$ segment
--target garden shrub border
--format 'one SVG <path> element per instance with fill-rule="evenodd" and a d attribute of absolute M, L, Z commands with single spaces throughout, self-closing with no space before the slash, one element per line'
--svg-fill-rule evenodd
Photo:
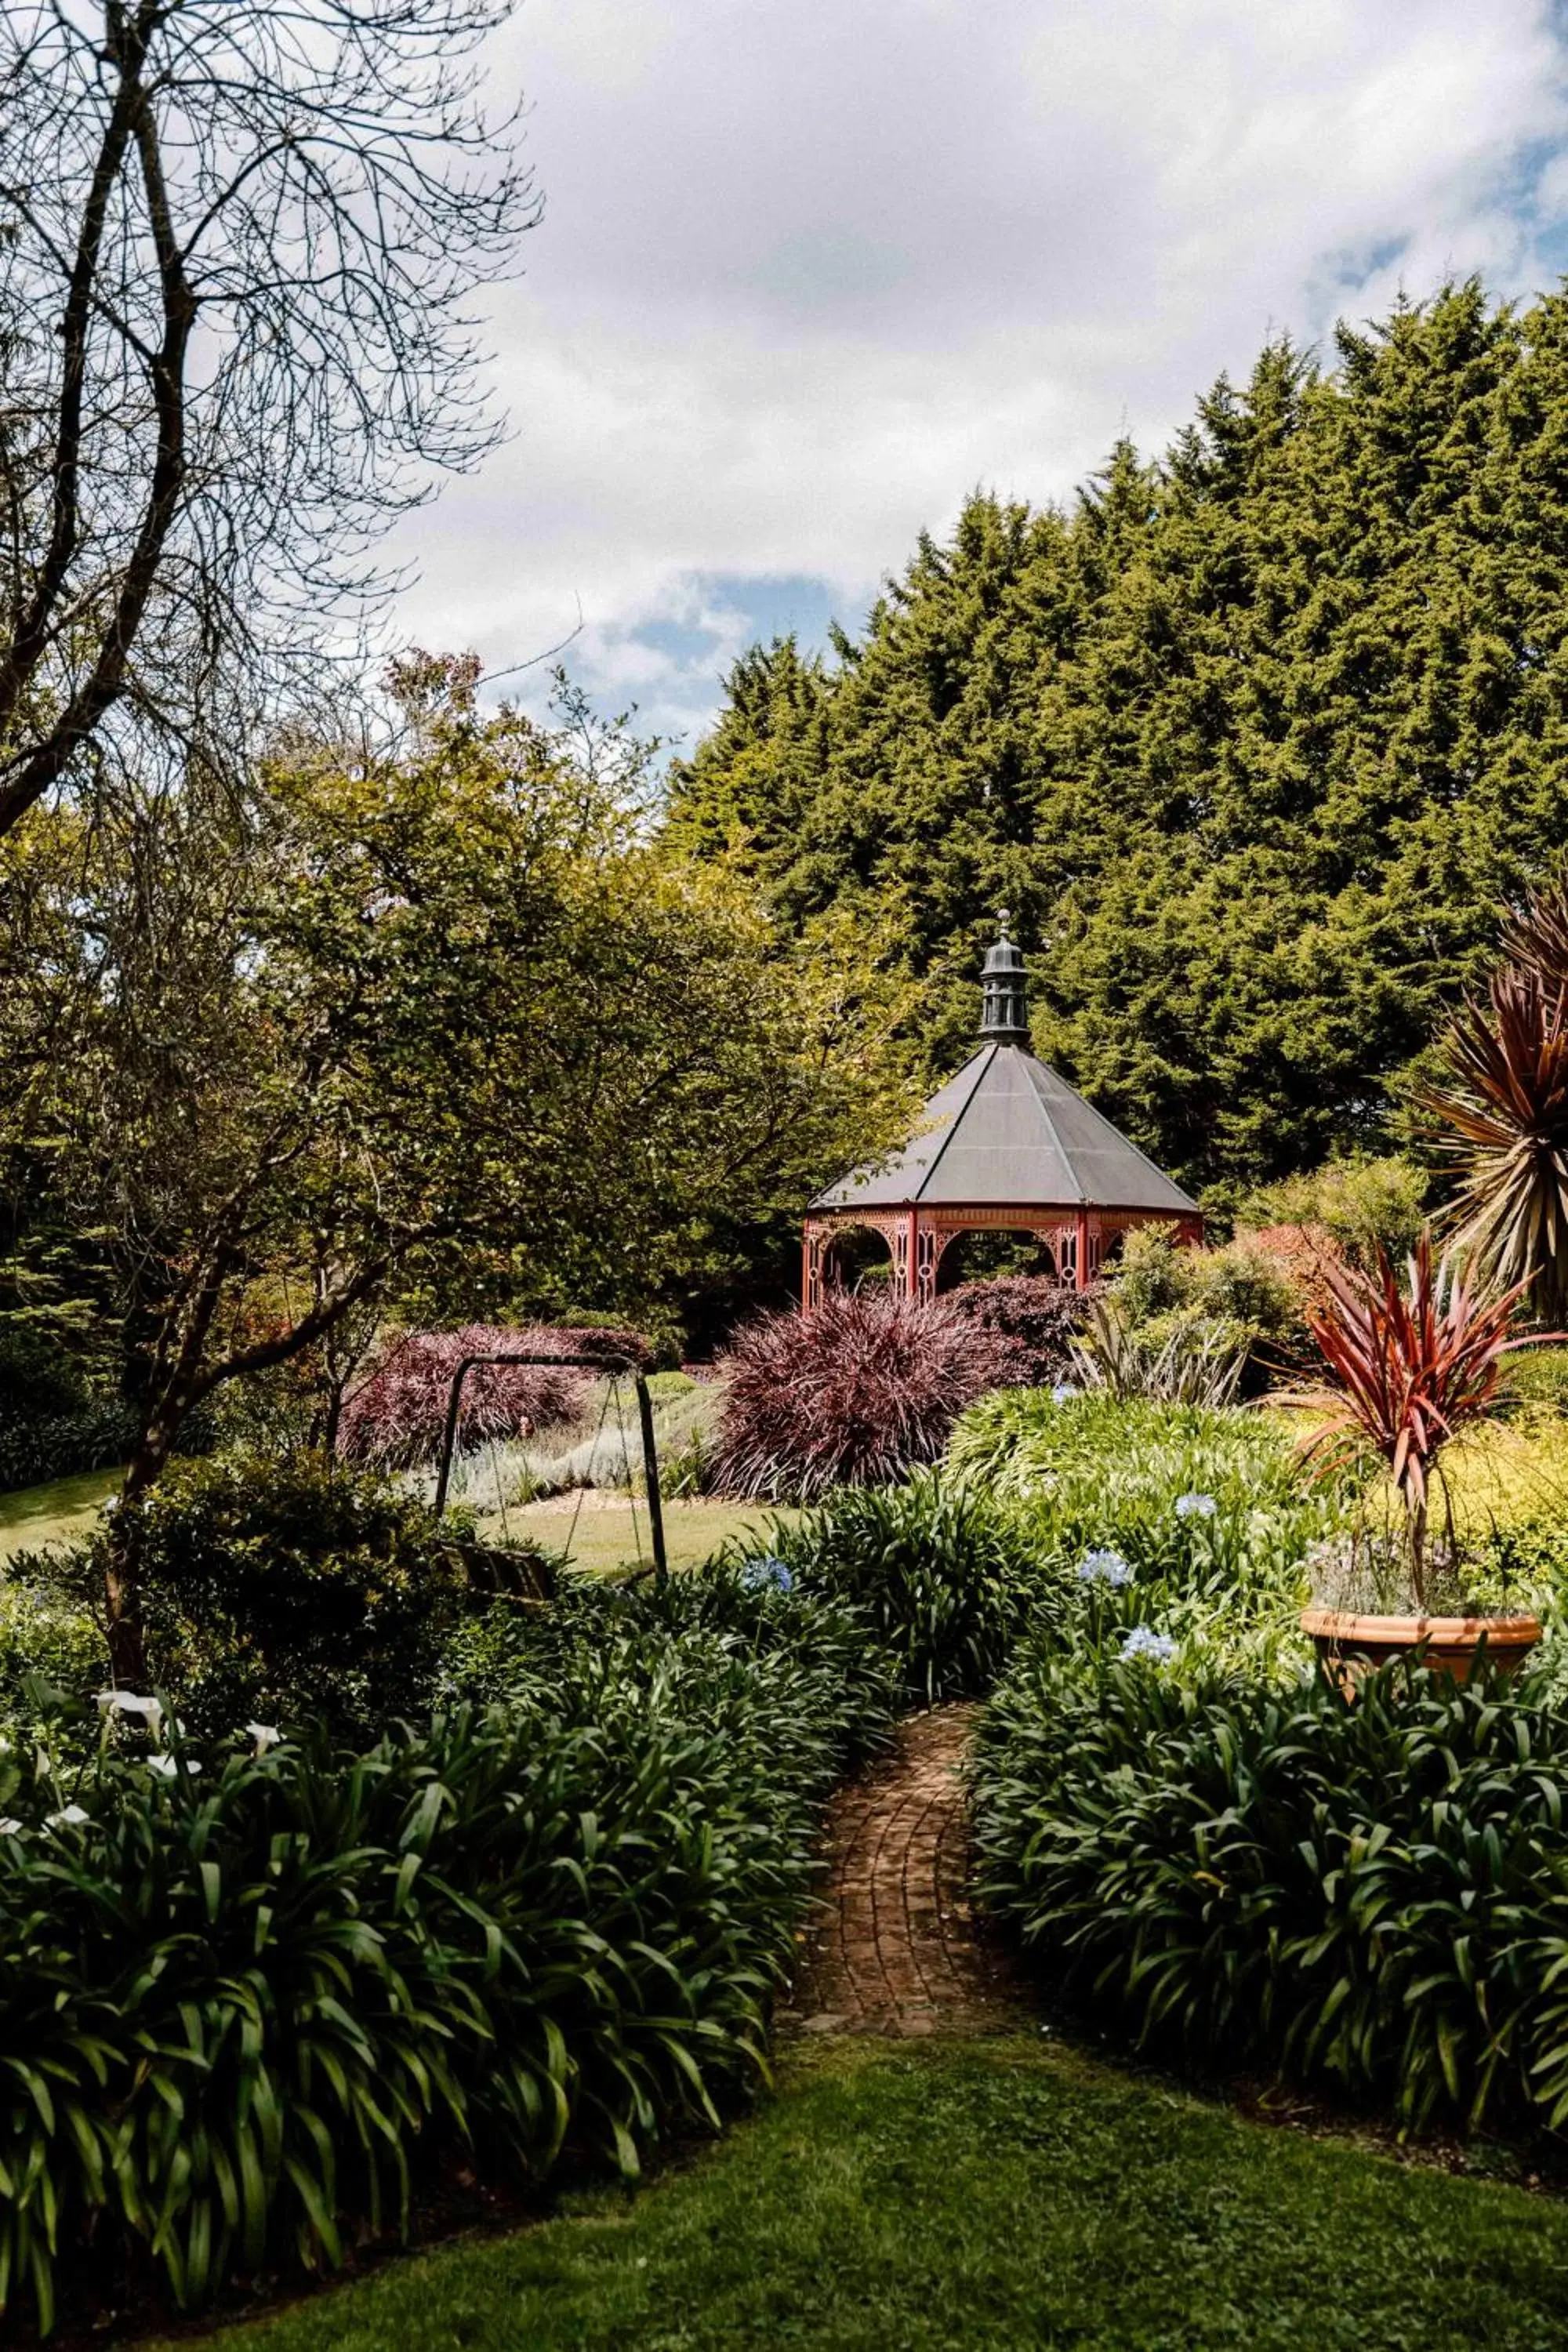
<path fill-rule="evenodd" d="M 107 1725 L 90 1764 L 37 1780 L 16 1751 L 0 1759 L 0 2303 L 25 2298 L 48 2328 L 62 2273 L 111 2303 L 150 2270 L 180 2311 L 199 2307 L 230 2277 L 340 2264 L 352 2232 L 405 2224 L 413 2192 L 457 2148 L 493 2177 L 540 2182 L 563 2159 L 608 2160 L 626 2172 L 671 2128 L 710 2127 L 764 2074 L 766 2020 L 810 1897 L 819 1810 L 849 1760 L 885 1733 L 898 1688 L 859 1614 L 735 1570 L 689 1596 L 579 1592 L 542 1620 L 498 1612 L 495 1642 L 470 1641 L 449 1708 L 424 1735 L 400 1729 L 363 1756 L 260 1734 L 258 1753 L 202 1751 Z M 487 1676 L 506 1688 L 505 1705 L 482 1704 Z"/>
<path fill-rule="evenodd" d="M 1061 1990 L 1145 2053 L 1212 2078 L 1260 2070 L 1391 2111 L 1403 2127 L 1496 2126 L 1557 2132 L 1568 2119 L 1568 1724 L 1537 1687 L 1486 1670 L 1464 1686 L 1410 1661 L 1393 1664 L 1361 1683 L 1354 1704 L 1319 1669 L 1291 1687 L 1210 1672 L 1182 1680 L 1147 1663 L 1074 1658 L 1021 1652 L 981 1719 L 973 1773 L 980 1900 L 1042 1960 Z"/>

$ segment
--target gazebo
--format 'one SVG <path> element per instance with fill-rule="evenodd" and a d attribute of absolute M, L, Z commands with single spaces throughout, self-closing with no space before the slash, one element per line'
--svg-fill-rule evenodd
<path fill-rule="evenodd" d="M 895 1287 L 918 1298 L 933 1297 L 942 1254 L 959 1234 L 979 1232 L 1028 1233 L 1047 1246 L 1058 1277 L 1087 1288 L 1097 1276 L 1109 1238 L 1149 1223 L 1173 1225 L 1182 1241 L 1200 1241 L 1204 1220 L 1196 1203 L 1028 1048 L 1025 965 L 1003 910 L 998 939 L 984 959 L 980 1050 L 927 1102 L 914 1140 L 888 1165 L 855 1171 L 812 1201 L 805 1222 L 803 1298 L 808 1307 L 821 1299 L 837 1239 L 858 1229 L 874 1231 L 888 1244 Z"/>

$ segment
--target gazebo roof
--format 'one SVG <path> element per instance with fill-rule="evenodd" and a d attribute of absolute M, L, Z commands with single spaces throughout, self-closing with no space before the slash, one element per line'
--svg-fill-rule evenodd
<path fill-rule="evenodd" d="M 915 1139 L 889 1164 L 855 1171 L 828 1187 L 810 1203 L 813 1212 L 898 1207 L 1097 1208 L 1192 1218 L 1198 1205 L 1060 1076 L 1026 1048 L 1021 958 L 1006 936 L 1005 917 L 1002 940 L 987 958 L 984 1043 L 969 1062 L 928 1101 Z"/>

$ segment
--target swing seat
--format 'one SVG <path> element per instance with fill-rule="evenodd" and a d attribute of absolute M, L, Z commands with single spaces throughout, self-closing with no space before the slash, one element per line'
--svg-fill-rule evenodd
<path fill-rule="evenodd" d="M 542 1607 L 552 1601 L 556 1594 L 555 1565 L 548 1556 L 467 1542 L 457 1548 L 471 1591 L 484 1594 L 515 1599 L 529 1606 Z"/>

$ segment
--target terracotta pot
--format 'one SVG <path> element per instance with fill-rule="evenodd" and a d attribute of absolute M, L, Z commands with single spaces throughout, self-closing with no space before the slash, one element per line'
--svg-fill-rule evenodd
<path fill-rule="evenodd" d="M 1483 1636 L 1489 1658 L 1505 1672 L 1515 1671 L 1542 1636 L 1542 1622 L 1533 1616 L 1415 1617 L 1366 1615 L 1310 1608 L 1301 1613 L 1300 1623 L 1342 1687 L 1352 1687 L 1358 1675 L 1425 1644 L 1425 1662 L 1431 1670 L 1447 1673 L 1461 1684 L 1468 1680 Z"/>

